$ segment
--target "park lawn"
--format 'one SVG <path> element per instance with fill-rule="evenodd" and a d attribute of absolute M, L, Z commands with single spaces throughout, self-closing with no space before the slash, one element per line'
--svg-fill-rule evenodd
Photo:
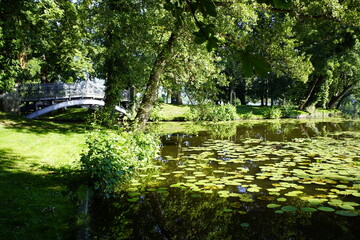
<path fill-rule="evenodd" d="M 78 213 L 77 205 L 76 188 L 80 184 L 79 171 L 79 157 L 85 142 L 85 135 L 84 128 L 73 125 L 65 125 L 33 120 L 27 120 L 8 114 L 0 113 L 0 239 L 74 239 L 77 226 L 76 224 Z"/>
<path fill-rule="evenodd" d="M 157 118 L 161 121 L 167 121 L 180 120 L 184 120 L 187 113 L 193 105 L 183 105 L 165 104 L 160 104 L 157 108 L 159 109 L 157 114 Z"/>

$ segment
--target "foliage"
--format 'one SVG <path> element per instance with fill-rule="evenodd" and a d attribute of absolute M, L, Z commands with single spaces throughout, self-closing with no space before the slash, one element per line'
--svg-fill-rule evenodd
<path fill-rule="evenodd" d="M 154 135 L 137 132 L 127 132 L 123 131 L 117 132 L 112 132 L 101 131 L 97 132 L 93 132 L 88 138 L 87 143 L 88 150 L 82 154 L 81 161 L 83 170 L 88 174 L 91 179 L 95 189 L 99 191 L 103 196 L 109 197 L 116 192 L 121 184 L 129 181 L 136 172 L 137 168 L 144 166 L 151 160 L 156 157 L 159 149 L 159 141 Z"/>
<path fill-rule="evenodd" d="M 266 109 L 264 113 L 264 117 L 268 119 L 274 119 L 281 118 L 282 116 L 282 112 L 280 108 L 278 107 L 270 107 Z"/>
<path fill-rule="evenodd" d="M 190 109 L 190 110 L 187 114 L 186 118 L 187 120 L 198 121 L 225 121 L 234 120 L 238 118 L 237 112 L 236 111 L 236 107 L 230 104 L 218 105 L 217 105 L 213 103 L 206 103 L 204 104 L 200 104 Z"/>
<path fill-rule="evenodd" d="M 242 119 L 249 120 L 250 119 L 254 119 L 255 117 L 255 116 L 251 110 L 250 112 L 248 112 L 242 115 Z"/>
<path fill-rule="evenodd" d="M 288 103 L 286 103 L 281 106 L 282 117 L 288 118 L 295 117 L 297 114 L 296 107 L 292 104 Z"/>
<path fill-rule="evenodd" d="M 162 120 L 161 117 L 160 112 L 162 109 L 161 105 L 159 104 L 158 104 L 154 106 L 153 107 L 150 113 L 149 120 L 153 121 L 157 121 Z"/>

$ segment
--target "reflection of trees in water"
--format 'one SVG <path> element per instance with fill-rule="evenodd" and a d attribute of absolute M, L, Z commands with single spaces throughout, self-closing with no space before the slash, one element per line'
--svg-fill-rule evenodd
<path fill-rule="evenodd" d="M 208 124 L 207 123 L 206 128 L 209 134 L 210 138 L 215 139 L 228 139 L 232 137 L 235 137 L 236 139 L 236 132 L 237 124 L 234 122 L 230 122 L 232 123 L 216 123 Z"/>
<path fill-rule="evenodd" d="M 95 239 L 204 239 L 260 239 L 277 240 L 300 239 L 308 240 L 313 239 L 342 239 L 345 235 L 347 239 L 360 239 L 360 233 L 355 229 L 360 223 L 359 218 L 349 218 L 338 216 L 332 213 L 325 213 L 321 212 L 309 213 L 299 211 L 280 214 L 275 214 L 273 209 L 268 209 L 252 203 L 242 203 L 232 199 L 221 198 L 213 194 L 199 195 L 178 189 L 171 189 L 169 194 L 160 194 L 155 192 L 147 193 L 139 203 L 127 203 L 126 198 L 114 199 L 112 203 L 106 206 L 108 212 L 102 212 L 104 218 L 97 218 L 95 224 L 100 223 L 103 227 L 95 229 Z M 241 227 L 241 223 L 249 223 L 249 228 Z M 228 207 L 233 208 L 233 212 L 224 212 Z M 238 213 L 245 210 L 247 214 Z M 261 204 L 267 205 L 267 201 Z"/>

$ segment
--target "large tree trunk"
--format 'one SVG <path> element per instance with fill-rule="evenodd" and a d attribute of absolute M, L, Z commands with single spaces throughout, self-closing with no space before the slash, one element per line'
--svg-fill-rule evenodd
<path fill-rule="evenodd" d="M 308 91 L 306 99 L 304 101 L 299 107 L 300 110 L 304 110 L 316 101 L 316 95 L 317 91 L 323 80 L 323 78 L 322 76 L 318 76 L 314 78 L 314 81 L 313 81 L 311 86 Z"/>
<path fill-rule="evenodd" d="M 144 127 L 148 121 L 150 112 L 154 104 L 157 99 L 157 93 L 159 85 L 161 75 L 171 54 L 173 47 L 177 38 L 177 32 L 173 31 L 170 36 L 167 42 L 163 47 L 161 51 L 158 55 L 154 63 L 144 95 L 138 111 L 136 116 L 136 120 L 140 129 Z"/>
<path fill-rule="evenodd" d="M 355 85 L 349 85 L 351 86 L 347 86 L 338 96 L 333 96 L 327 105 L 327 108 L 330 109 L 338 108 L 340 105 L 341 104 L 337 104 L 347 95 L 351 91 L 354 86 Z"/>

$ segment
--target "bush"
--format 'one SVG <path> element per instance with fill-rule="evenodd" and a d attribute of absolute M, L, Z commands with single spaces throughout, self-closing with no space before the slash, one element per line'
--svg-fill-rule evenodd
<path fill-rule="evenodd" d="M 190 109 L 190 110 L 186 115 L 186 120 L 199 121 L 224 121 L 235 120 L 237 117 L 236 107 L 230 104 L 218 105 L 217 105 L 213 103 L 209 103 L 205 104 L 201 104 L 194 107 Z"/>
<path fill-rule="evenodd" d="M 250 112 L 248 112 L 242 115 L 242 118 L 246 120 L 253 119 L 255 118 L 255 116 L 251 110 Z"/>
<path fill-rule="evenodd" d="M 282 112 L 280 108 L 276 107 L 270 107 L 272 108 L 268 108 L 264 113 L 264 117 L 268 119 L 274 119 L 281 118 L 282 114 Z"/>
<path fill-rule="evenodd" d="M 290 104 L 284 104 L 282 107 L 281 105 L 282 117 L 291 118 L 296 116 L 297 115 L 296 108 L 294 105 Z"/>
<path fill-rule="evenodd" d="M 82 168 L 89 176 L 96 190 L 100 191 L 101 195 L 108 197 L 118 189 L 120 184 L 124 183 L 130 180 L 137 168 L 145 166 L 148 162 L 156 157 L 158 153 L 160 144 L 159 139 L 152 135 L 139 132 L 109 132 L 101 131 L 99 132 L 93 133 L 88 137 L 87 142 L 88 150 L 82 154 L 81 159 Z"/>

